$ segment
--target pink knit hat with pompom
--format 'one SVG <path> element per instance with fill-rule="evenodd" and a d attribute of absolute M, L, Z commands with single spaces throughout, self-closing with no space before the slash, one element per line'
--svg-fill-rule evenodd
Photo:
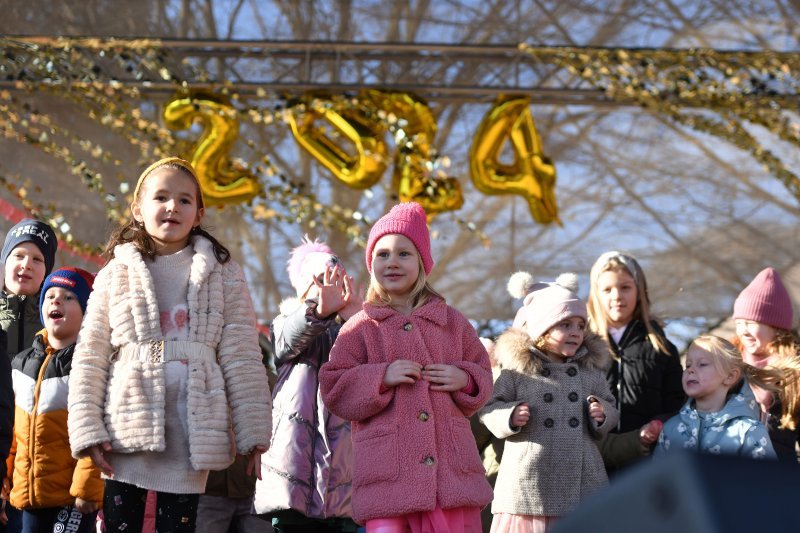
<path fill-rule="evenodd" d="M 772 268 L 765 268 L 753 280 L 739 295 L 734 303 L 733 318 L 754 321 L 785 330 L 792 330 L 793 311 L 790 297 L 777 271 Z"/>
<path fill-rule="evenodd" d="M 571 273 L 564 273 L 557 278 L 555 283 L 537 283 L 532 286 L 530 292 L 525 296 L 523 306 L 515 317 L 513 327 L 526 328 L 528 333 L 534 340 L 540 338 L 552 327 L 561 321 L 570 317 L 577 316 L 587 320 L 587 311 L 585 303 L 577 296 L 577 276 Z"/>
<path fill-rule="evenodd" d="M 339 261 L 337 257 L 326 243 L 316 240 L 311 240 L 308 235 L 304 235 L 301 244 L 292 250 L 287 268 L 291 284 L 299 296 L 305 293 L 311 282 L 311 278 L 325 271 L 326 266 L 335 266 Z"/>
<path fill-rule="evenodd" d="M 421 257 L 425 274 L 429 275 L 434 265 L 431 253 L 430 237 L 428 231 L 426 214 L 421 205 L 415 202 L 405 202 L 395 206 L 374 224 L 370 231 L 366 251 L 366 264 L 368 271 L 372 273 L 372 255 L 376 242 L 386 234 L 402 234 L 412 241 Z"/>

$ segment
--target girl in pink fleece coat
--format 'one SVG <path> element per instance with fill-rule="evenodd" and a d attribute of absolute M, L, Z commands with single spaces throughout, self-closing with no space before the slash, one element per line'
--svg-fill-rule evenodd
<path fill-rule="evenodd" d="M 354 464 L 352 505 L 355 519 L 367 525 L 367 532 L 382 533 L 436 531 L 481 532 L 480 509 L 493 498 L 467 418 L 481 408 L 492 393 L 492 378 L 488 356 L 471 324 L 426 283 L 433 265 L 424 209 L 416 203 L 404 203 L 396 206 L 373 226 L 368 239 L 366 263 L 372 278 L 363 309 L 344 324 L 330 353 L 330 361 L 322 366 L 319 376 L 323 399 L 333 413 L 352 422 Z"/>

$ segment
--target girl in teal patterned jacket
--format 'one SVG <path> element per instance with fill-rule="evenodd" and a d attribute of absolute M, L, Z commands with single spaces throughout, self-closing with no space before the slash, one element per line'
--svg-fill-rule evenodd
<path fill-rule="evenodd" d="M 736 348 L 729 342 L 713 335 L 704 335 L 694 341 L 687 352 L 686 365 L 682 379 L 683 389 L 690 398 L 680 412 L 665 423 L 655 451 L 656 456 L 679 450 L 699 451 L 704 453 L 740 456 L 755 459 L 772 459 L 776 458 L 766 427 L 759 420 L 759 408 L 749 384 L 753 384 L 768 390 L 775 390 L 775 383 L 781 376 L 775 370 L 764 368 L 760 369 L 745 364 Z"/>

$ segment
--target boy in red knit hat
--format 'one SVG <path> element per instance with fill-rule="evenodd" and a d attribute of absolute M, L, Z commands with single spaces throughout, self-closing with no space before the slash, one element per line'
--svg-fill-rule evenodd
<path fill-rule="evenodd" d="M 15 429 L 16 450 L 10 456 L 9 472 L 13 472 L 13 488 L 10 495 L 11 504 L 22 511 L 23 531 L 92 531 L 103 494 L 103 485 L 99 471 L 88 458 L 76 460 L 72 457 L 67 435 L 67 401 L 73 353 L 93 283 L 93 275 L 79 268 L 65 267 L 55 271 L 45 279 L 40 296 L 40 315 L 45 328 L 35 336 L 32 347 L 16 355 L 12 362 L 14 391 L 16 400 Z"/>
<path fill-rule="evenodd" d="M 798 462 L 797 446 L 800 441 L 800 384 L 794 376 L 800 366 L 800 338 L 792 331 L 793 319 L 793 310 L 790 297 L 777 271 L 772 268 L 764 268 L 739 295 L 734 303 L 733 316 L 736 327 L 736 336 L 734 342 L 746 363 L 761 368 L 768 366 L 778 367 L 788 375 L 778 396 L 757 387 L 752 387 L 763 412 L 762 420 L 768 428 L 771 439 L 779 460 L 794 463 Z"/>

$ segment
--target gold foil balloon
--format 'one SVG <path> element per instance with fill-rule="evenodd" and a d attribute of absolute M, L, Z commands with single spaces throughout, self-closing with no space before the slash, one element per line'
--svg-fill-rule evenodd
<path fill-rule="evenodd" d="M 437 126 L 435 119 L 427 103 L 408 93 L 366 90 L 360 93 L 360 100 L 371 102 L 374 107 L 397 118 L 397 126 L 399 134 L 394 135 L 397 141 L 393 186 L 397 192 L 400 201 L 416 201 L 422 205 L 430 219 L 437 213 L 459 209 L 464 204 L 460 183 L 456 178 L 431 178 L 431 145 L 436 134 Z"/>
<path fill-rule="evenodd" d="M 199 121 L 203 127 L 203 131 L 192 152 L 187 157 L 195 168 L 207 206 L 247 202 L 259 193 L 259 185 L 256 177 L 246 169 L 234 167 L 229 158 L 229 152 L 238 135 L 238 122 L 235 109 L 212 95 L 196 93 L 192 95 L 173 99 L 166 105 L 163 115 L 167 127 L 174 130 L 184 130 L 190 128 L 195 121 Z"/>
<path fill-rule="evenodd" d="M 384 140 L 385 130 L 376 122 L 369 120 L 354 109 L 337 110 L 327 107 L 315 106 L 310 108 L 299 118 L 293 113 L 288 114 L 288 121 L 293 135 L 299 144 L 313 157 L 334 174 L 336 178 L 350 187 L 358 189 L 369 188 L 380 180 L 386 168 L 387 150 Z M 324 124 L 331 126 L 343 139 L 335 139 L 326 135 Z M 341 140 L 350 145 L 349 150 L 342 146 Z"/>
<path fill-rule="evenodd" d="M 532 215 L 536 222 L 544 224 L 555 222 L 560 225 L 554 190 L 556 178 L 555 168 L 551 160 L 544 155 L 538 133 L 529 108 L 530 102 L 528 98 L 516 97 L 505 98 L 501 97 L 483 119 L 475 135 L 469 154 L 472 179 L 476 188 L 485 194 L 516 194 L 526 198 Z M 500 161 L 501 151 L 508 140 L 514 153 L 514 161 L 508 165 Z"/>

